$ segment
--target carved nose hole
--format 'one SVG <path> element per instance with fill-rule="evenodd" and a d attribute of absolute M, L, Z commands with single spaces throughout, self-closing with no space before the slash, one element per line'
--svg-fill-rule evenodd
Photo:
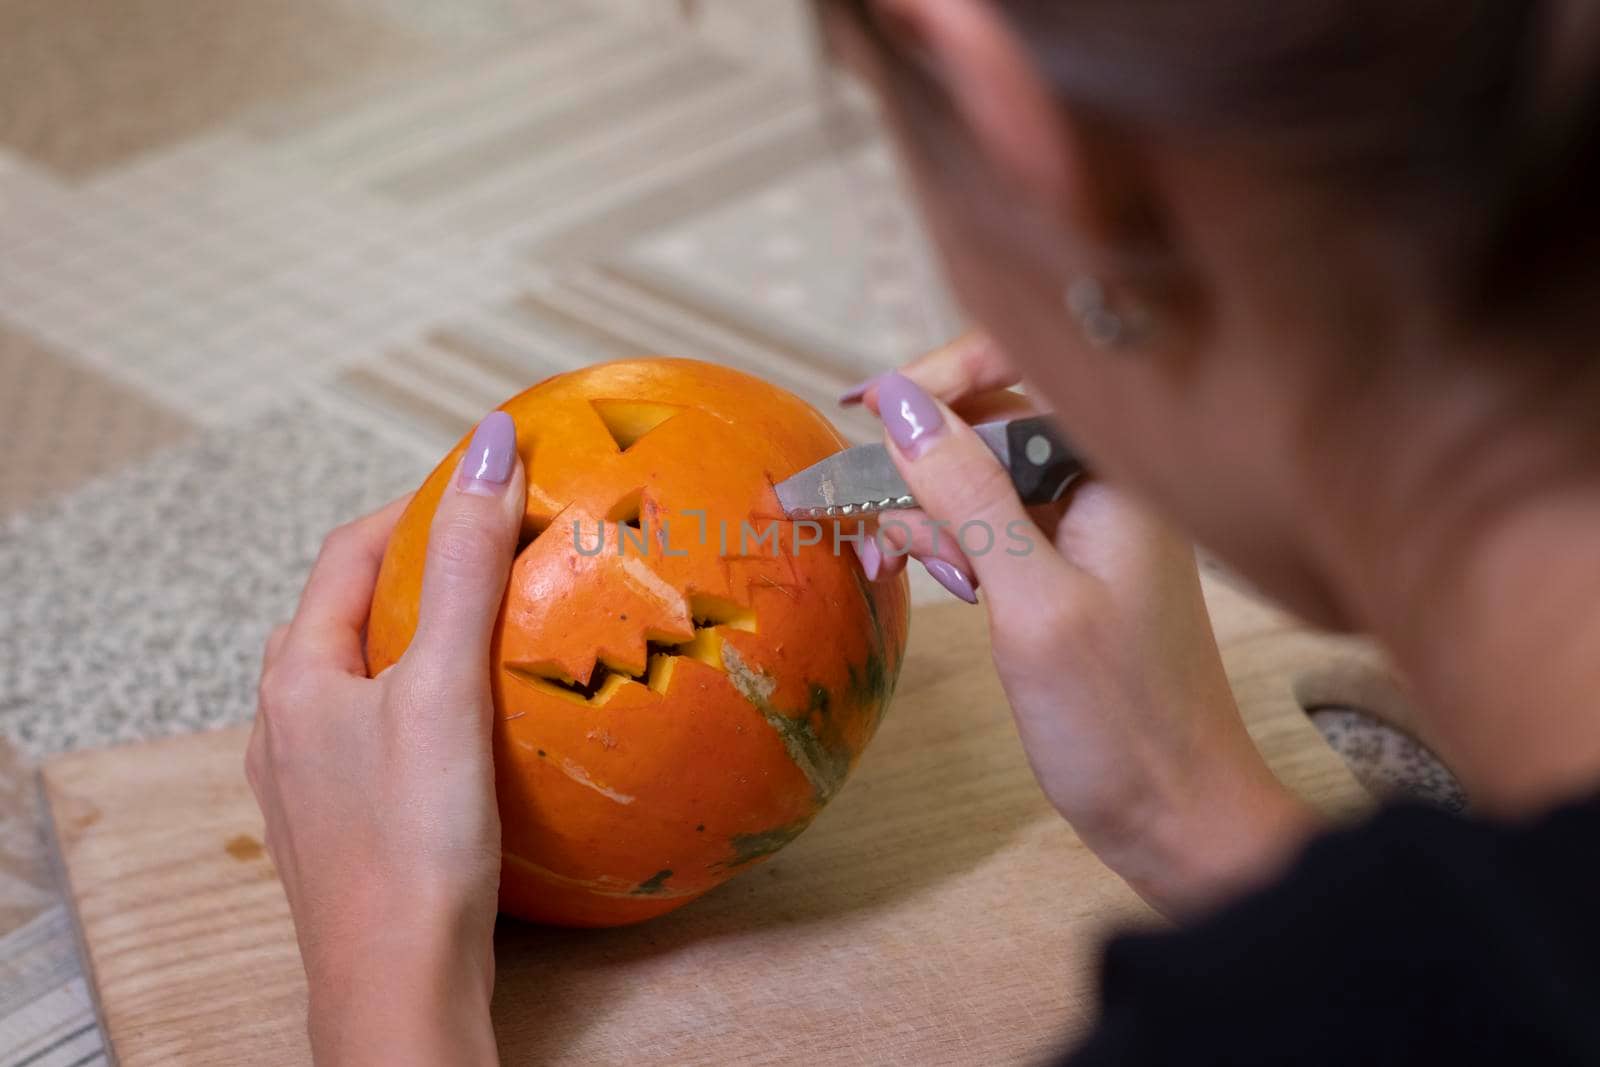
<path fill-rule="evenodd" d="M 643 504 L 643 491 L 641 487 L 632 491 L 617 501 L 607 512 L 605 517 L 607 521 L 632 528 L 636 530 L 641 529 L 641 515 Z"/>
<path fill-rule="evenodd" d="M 720 598 L 706 595 L 695 595 L 690 598 L 690 610 L 696 628 L 711 628 L 722 626 L 746 632 L 756 632 L 756 618 L 754 610 Z"/>

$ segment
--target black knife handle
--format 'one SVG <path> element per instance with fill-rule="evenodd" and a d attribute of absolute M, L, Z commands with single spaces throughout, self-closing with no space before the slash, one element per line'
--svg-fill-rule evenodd
<path fill-rule="evenodd" d="M 1006 429 L 1010 476 L 1023 504 L 1041 504 L 1056 501 L 1083 471 L 1081 463 L 1047 416 L 1033 416 L 1010 421 Z"/>

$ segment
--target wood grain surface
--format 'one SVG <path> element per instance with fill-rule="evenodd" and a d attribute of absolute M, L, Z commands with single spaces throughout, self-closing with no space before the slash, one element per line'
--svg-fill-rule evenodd
<path fill-rule="evenodd" d="M 893 710 L 849 785 L 794 846 L 677 913 L 638 927 L 607 931 L 566 931 L 501 922 L 495 1015 L 505 1063 L 601 1064 L 985 1064 L 1030 1062 L 1064 1044 L 1093 1018 L 1096 950 L 1110 929 L 1156 920 L 1079 842 L 1047 805 L 1028 770 L 988 657 L 983 613 L 959 605 L 920 609 Z M 285 900 L 261 845 L 261 822 L 242 776 L 243 727 L 168 741 L 66 756 L 42 771 L 57 842 L 109 1042 L 122 1064 L 289 1064 L 309 1061 L 303 1021 L 306 993 Z M 1329 643 L 1212 580 L 1207 589 L 1229 671 L 1254 736 L 1283 779 L 1331 815 L 1351 815 L 1367 806 L 1366 796 L 1309 723 L 1292 696 L 1300 679 L 1315 671 L 1326 689 Z"/>

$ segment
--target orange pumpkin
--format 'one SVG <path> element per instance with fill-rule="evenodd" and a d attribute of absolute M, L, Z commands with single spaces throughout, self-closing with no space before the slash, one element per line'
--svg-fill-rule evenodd
<path fill-rule="evenodd" d="M 502 910 L 520 917 L 563 925 L 611 926 L 644 920 L 681 906 L 792 841 L 840 787 L 878 725 L 899 670 L 908 626 L 905 579 L 868 583 L 847 543 L 835 551 L 835 527 L 785 521 L 773 484 L 846 445 L 826 419 L 790 393 L 731 369 L 690 360 L 644 359 L 598 365 L 549 379 L 506 402 L 528 477 L 523 540 L 512 570 L 489 664 L 496 709 L 495 756 L 503 833 Z M 399 659 L 413 633 L 430 519 L 466 444 L 464 439 L 428 477 L 393 532 L 379 577 L 366 637 L 369 669 L 375 674 Z"/>

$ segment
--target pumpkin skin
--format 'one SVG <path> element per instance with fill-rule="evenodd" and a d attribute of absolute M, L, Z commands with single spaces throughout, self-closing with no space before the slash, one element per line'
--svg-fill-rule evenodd
<path fill-rule="evenodd" d="M 847 445 L 815 409 L 773 385 L 724 367 L 691 360 L 652 358 L 600 364 L 546 380 L 501 405 L 514 419 L 528 486 L 523 535 L 490 651 L 497 789 L 503 828 L 501 910 L 524 919 L 569 926 L 611 926 L 641 921 L 674 910 L 769 856 L 800 833 L 843 783 L 880 721 L 899 671 L 907 634 L 908 594 L 905 578 L 868 583 L 847 543 L 834 553 L 833 526 L 786 522 L 772 485 Z M 373 675 L 397 661 L 413 636 L 430 521 L 467 443 L 465 437 L 424 482 L 392 533 L 378 579 L 367 630 L 367 663 Z"/>

